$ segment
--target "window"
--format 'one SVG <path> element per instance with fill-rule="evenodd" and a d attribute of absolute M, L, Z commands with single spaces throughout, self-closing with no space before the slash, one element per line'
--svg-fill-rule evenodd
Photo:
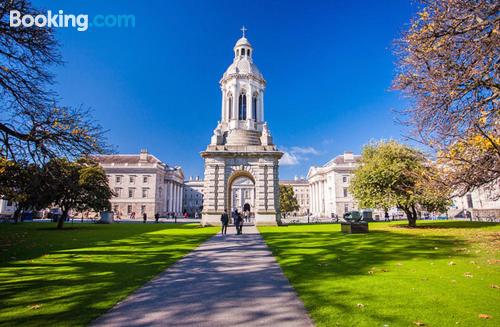
<path fill-rule="evenodd" d="M 129 182 L 133 184 L 134 182 L 135 184 L 135 176 L 129 176 Z"/>
<path fill-rule="evenodd" d="M 128 196 L 129 198 L 133 198 L 134 197 L 135 189 L 131 188 L 128 190 Z"/>
<path fill-rule="evenodd" d="M 467 194 L 466 197 L 468 208 L 473 208 L 473 203 L 472 196 L 471 194 Z"/>
<path fill-rule="evenodd" d="M 344 206 L 344 212 L 348 212 L 349 210 L 349 206 L 350 205 L 346 204 Z"/>
<path fill-rule="evenodd" d="M 148 176 L 143 176 L 143 183 L 148 183 Z"/>
<path fill-rule="evenodd" d="M 13 202 L 11 200 L 7 200 L 7 207 L 9 207 L 13 206 Z"/>
<path fill-rule="evenodd" d="M 242 93 L 239 98 L 239 120 L 246 120 L 246 113 L 247 109 L 246 98 L 246 94 Z"/>
<path fill-rule="evenodd" d="M 257 95 L 254 95 L 252 99 L 252 112 L 253 118 L 256 122 L 257 120 Z"/>
<path fill-rule="evenodd" d="M 120 197 L 121 195 L 121 189 L 122 188 L 119 187 L 115 188 L 115 191 L 116 197 Z"/>
<path fill-rule="evenodd" d="M 148 196 L 148 189 L 144 188 L 143 190 L 142 188 L 142 196 L 143 198 L 147 198 Z"/>
<path fill-rule="evenodd" d="M 251 52 L 251 50 L 247 50 L 247 55 L 250 56 Z"/>
<path fill-rule="evenodd" d="M 122 179 L 122 176 L 116 176 L 115 179 L 116 184 L 117 183 L 121 183 Z"/>
<path fill-rule="evenodd" d="M 118 211 L 118 205 L 114 205 L 113 208 L 113 210 L 116 214 Z"/>
<path fill-rule="evenodd" d="M 130 214 L 132 213 L 132 205 L 128 205 L 127 208 L 127 213 Z"/>
<path fill-rule="evenodd" d="M 228 101 L 229 115 L 228 119 L 232 119 L 232 111 L 233 103 L 232 99 L 233 100 L 231 95 L 229 95 Z"/>
<path fill-rule="evenodd" d="M 242 56 L 246 55 L 245 54 L 245 49 L 242 49 L 241 52 L 242 52 Z"/>
<path fill-rule="evenodd" d="M 348 188 L 344 187 L 343 190 L 343 195 L 344 197 L 348 197 Z"/>
<path fill-rule="evenodd" d="M 343 176 L 343 183 L 347 183 L 348 181 L 348 176 Z"/>

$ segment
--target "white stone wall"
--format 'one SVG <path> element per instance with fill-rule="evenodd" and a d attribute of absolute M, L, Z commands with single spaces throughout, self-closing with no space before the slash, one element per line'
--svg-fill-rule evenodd
<path fill-rule="evenodd" d="M 11 202 L 4 199 L 0 199 L 0 216 L 10 217 L 13 215 L 16 208 L 14 203 Z"/>

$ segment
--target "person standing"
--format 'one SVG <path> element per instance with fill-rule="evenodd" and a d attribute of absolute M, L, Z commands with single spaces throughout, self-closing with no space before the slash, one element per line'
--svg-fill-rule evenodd
<path fill-rule="evenodd" d="M 225 235 L 226 233 L 227 235 L 227 228 L 229 221 L 229 217 L 227 213 L 227 210 L 225 209 L 223 214 L 221 216 L 221 223 L 222 227 L 221 234 Z"/>
<path fill-rule="evenodd" d="M 143 216 L 143 223 L 146 223 L 147 219 L 147 215 L 144 211 Z"/>
<path fill-rule="evenodd" d="M 238 236 L 239 233 L 239 224 L 240 226 L 239 214 L 237 210 L 235 210 L 232 215 L 233 220 L 236 230 Z"/>
<path fill-rule="evenodd" d="M 160 215 L 161 214 L 157 213 L 155 215 L 155 222 L 158 223 L 159 221 Z"/>

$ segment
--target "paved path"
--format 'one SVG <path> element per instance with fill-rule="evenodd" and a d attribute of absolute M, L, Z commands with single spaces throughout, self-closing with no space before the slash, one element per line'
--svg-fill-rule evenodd
<path fill-rule="evenodd" d="M 249 326 L 294 327 L 313 326 L 303 306 L 255 227 L 244 227 L 244 235 L 235 235 L 235 229 L 230 227 L 227 235 L 216 235 L 140 289 L 93 323 L 94 326 L 194 326 L 198 327 Z"/>

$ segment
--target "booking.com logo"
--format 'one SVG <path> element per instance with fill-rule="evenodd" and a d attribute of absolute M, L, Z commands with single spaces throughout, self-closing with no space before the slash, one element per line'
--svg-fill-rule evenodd
<path fill-rule="evenodd" d="M 97 15 L 93 16 L 91 21 L 89 21 L 89 15 L 83 14 L 76 15 L 70 14 L 66 14 L 60 9 L 55 15 L 52 11 L 48 10 L 46 14 L 41 14 L 33 15 L 27 14 L 23 15 L 19 10 L 10 10 L 10 27 L 31 27 L 35 26 L 41 28 L 45 27 L 52 28 L 75 28 L 80 32 L 86 31 L 91 27 L 135 27 L 135 15 Z"/>

